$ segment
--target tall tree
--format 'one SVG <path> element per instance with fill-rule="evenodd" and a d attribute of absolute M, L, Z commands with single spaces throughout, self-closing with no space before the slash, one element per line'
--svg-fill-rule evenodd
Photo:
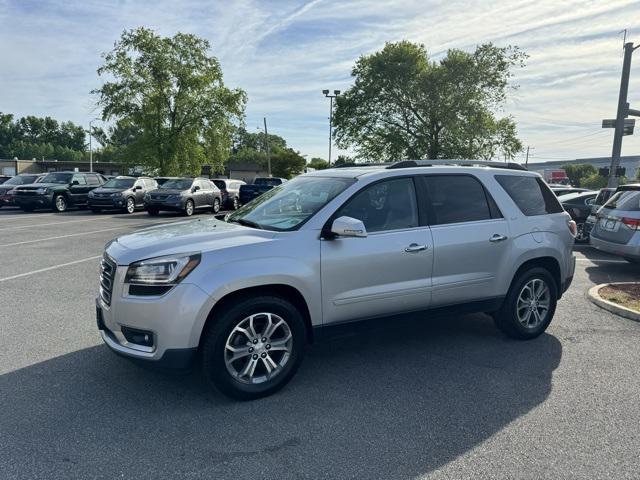
<path fill-rule="evenodd" d="M 163 175 L 190 173 L 199 173 L 202 163 L 221 164 L 229 154 L 231 145 L 231 134 L 234 124 L 242 121 L 247 94 L 240 89 L 230 89 L 225 86 L 221 68 L 217 58 L 209 54 L 210 46 L 208 41 L 194 35 L 179 33 L 170 38 L 158 36 L 152 30 L 140 27 L 123 33 L 113 50 L 103 55 L 104 63 L 98 70 L 98 74 L 110 78 L 100 88 L 93 91 L 98 97 L 98 104 L 102 109 L 102 120 L 114 120 L 135 132 L 135 136 L 125 149 L 131 162 L 145 166 Z"/>
<path fill-rule="evenodd" d="M 497 118 L 495 114 L 504 104 L 510 84 L 513 66 L 523 66 L 526 55 L 516 47 L 499 48 L 491 44 L 480 45 L 472 53 L 451 49 L 439 63 L 430 59 L 424 46 L 405 41 L 387 44 L 381 51 L 359 58 L 353 69 L 354 85 L 338 98 L 334 112 L 335 136 L 338 146 L 345 148 L 353 147 L 358 158 L 379 161 L 427 158 L 458 158 L 489 159 L 498 155 L 510 159 L 523 148 L 517 138 L 515 125 L 511 117 Z"/>

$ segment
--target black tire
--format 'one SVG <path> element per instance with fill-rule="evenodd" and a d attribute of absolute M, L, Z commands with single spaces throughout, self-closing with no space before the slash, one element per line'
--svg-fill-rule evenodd
<path fill-rule="evenodd" d="M 147 213 L 151 216 L 156 216 L 159 214 L 159 210 L 156 208 L 149 208 L 151 207 L 147 208 Z"/>
<path fill-rule="evenodd" d="M 124 212 L 128 214 L 132 214 L 135 213 L 135 199 L 132 197 L 127 197 L 125 205 Z"/>
<path fill-rule="evenodd" d="M 237 210 L 240 206 L 239 200 L 236 196 L 235 198 L 234 196 L 232 206 L 233 210 Z"/>
<path fill-rule="evenodd" d="M 185 202 L 185 206 L 183 210 L 183 214 L 187 216 L 191 216 L 194 214 L 195 210 L 195 206 L 193 200 L 190 199 Z"/>
<path fill-rule="evenodd" d="M 575 242 L 581 244 L 588 243 L 589 241 L 589 234 L 584 231 L 585 224 L 586 223 L 582 222 L 581 223 L 577 223 L 576 227 L 577 229 L 577 234 L 575 238 Z"/>
<path fill-rule="evenodd" d="M 35 207 L 31 206 L 21 206 L 20 208 L 25 212 L 31 212 L 35 211 Z"/>
<path fill-rule="evenodd" d="M 551 274 L 546 269 L 539 267 L 533 267 L 520 273 L 513 281 L 508 293 L 502 306 L 494 315 L 495 324 L 504 334 L 511 338 L 524 340 L 536 338 L 546 330 L 552 319 L 556 308 L 558 292 L 558 288 Z M 548 289 L 549 295 L 548 308 L 544 317 L 541 322 L 530 327 L 526 326 L 519 320 L 517 308 L 518 299 L 524 291 L 526 285 L 535 280 L 542 281 Z M 526 312 L 526 308 L 519 310 Z"/>
<path fill-rule="evenodd" d="M 102 209 L 97 207 L 90 207 L 91 211 L 96 214 L 97 214 L 101 213 Z"/>
<path fill-rule="evenodd" d="M 213 206 L 212 210 L 214 214 L 217 214 L 220 210 L 220 201 L 218 198 L 214 198 L 213 202 Z"/>
<path fill-rule="evenodd" d="M 295 306 L 280 297 L 270 296 L 258 296 L 230 305 L 217 313 L 213 323 L 203 336 L 202 345 L 202 371 L 209 383 L 229 397 L 244 400 L 250 400 L 271 395 L 286 385 L 296 372 L 303 359 L 306 345 L 306 326 L 302 315 Z M 238 379 L 230 373 L 225 362 L 226 344 L 236 326 L 252 315 L 266 312 L 276 315 L 285 321 L 292 337 L 291 350 L 286 361 L 277 375 L 260 383 L 250 383 Z M 253 357 L 257 365 L 255 371 L 261 368 L 261 373 L 266 372 L 266 362 L 247 354 L 244 358 Z M 259 316 L 254 323 L 262 336 Z M 248 337 L 246 345 L 251 347 Z M 243 358 L 237 361 L 244 362 Z"/>
<path fill-rule="evenodd" d="M 53 197 L 52 203 L 52 207 L 54 211 L 60 213 L 65 212 L 68 208 L 68 202 L 65 196 L 61 194 L 58 194 Z"/>

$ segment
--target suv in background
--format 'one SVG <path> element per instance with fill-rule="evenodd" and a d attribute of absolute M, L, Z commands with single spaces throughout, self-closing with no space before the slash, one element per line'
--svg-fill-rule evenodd
<path fill-rule="evenodd" d="M 244 205 L 248 203 L 259 196 L 275 187 L 287 182 L 287 180 L 283 178 L 271 177 L 256 177 L 252 184 L 245 184 L 240 186 L 239 191 L 239 200 L 241 205 Z"/>
<path fill-rule="evenodd" d="M 32 211 L 39 208 L 44 208 L 59 212 L 65 212 L 69 206 L 86 206 L 89 192 L 105 183 L 105 179 L 102 175 L 95 173 L 67 172 L 51 172 L 43 177 L 39 184 L 19 186 L 14 189 L 14 202 L 25 211 Z"/>
<path fill-rule="evenodd" d="M 514 339 L 532 339 L 542 334 L 551 322 L 557 301 L 571 284 L 575 266 L 574 247 L 575 224 L 539 175 L 522 169 L 518 164 L 482 162 L 406 161 L 388 166 L 328 169 L 301 175 L 219 221 L 215 217 L 148 229 L 116 238 L 107 245 L 102 262 L 99 294 L 96 300 L 98 329 L 105 343 L 118 354 L 156 366 L 185 368 L 198 357 L 207 380 L 230 397 L 249 399 L 271 394 L 286 384 L 298 368 L 314 330 L 350 321 L 448 307 L 469 312 L 490 312 L 500 330 Z"/>
<path fill-rule="evenodd" d="M 0 208 L 3 206 L 14 206 L 15 204 L 13 200 L 14 190 L 17 186 L 37 183 L 45 176 L 42 174 L 19 174 L 7 180 L 7 181 L 0 185 Z"/>
<path fill-rule="evenodd" d="M 246 183 L 242 181 L 231 179 L 211 179 L 211 180 L 221 192 L 222 204 L 222 208 L 230 208 L 234 210 L 238 209 L 240 205 L 239 195 L 240 187 Z"/>
<path fill-rule="evenodd" d="M 104 209 L 117 209 L 129 214 L 135 213 L 136 208 L 144 208 L 144 195 L 149 192 L 158 188 L 156 181 L 149 177 L 141 177 L 119 176 L 109 180 L 100 187 L 88 193 L 88 204 L 92 211 L 96 213 Z"/>
<path fill-rule="evenodd" d="M 600 189 L 594 200 L 591 205 L 591 211 L 585 222 L 584 229 L 585 232 L 588 236 L 596 222 L 596 214 L 599 209 L 608 201 L 611 196 L 615 193 L 616 189 L 610 187 L 606 187 Z"/>
<path fill-rule="evenodd" d="M 631 263 L 640 263 L 640 184 L 619 186 L 615 193 L 598 211 L 596 215 L 596 221 L 590 234 L 590 243 L 595 248 L 624 258 Z"/>
<path fill-rule="evenodd" d="M 209 180 L 205 178 L 176 178 L 167 180 L 157 189 L 145 194 L 144 199 L 144 205 L 149 215 L 157 215 L 161 211 L 172 211 L 181 212 L 187 216 L 193 215 L 197 211 L 210 210 L 217 214 L 221 207 L 221 202 L 222 198 L 219 189 Z"/>

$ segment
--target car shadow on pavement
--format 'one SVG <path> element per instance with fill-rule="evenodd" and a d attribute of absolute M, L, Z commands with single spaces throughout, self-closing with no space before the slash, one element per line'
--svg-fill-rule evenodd
<path fill-rule="evenodd" d="M 110 353 L 104 345 L 90 347 L 0 376 L 0 463 L 4 478 L 163 478 L 187 477 L 219 479 L 228 478 L 412 478 L 438 469 L 490 438 L 510 423 L 543 403 L 551 392 L 553 372 L 562 357 L 561 343 L 548 333 L 532 341 L 520 342 L 503 338 L 486 315 L 453 316 L 428 319 L 418 314 L 403 318 L 387 318 L 330 336 L 313 344 L 296 378 L 277 395 L 252 402 L 235 402 L 207 389 L 197 372 L 184 376 L 172 376 L 142 369 Z"/>

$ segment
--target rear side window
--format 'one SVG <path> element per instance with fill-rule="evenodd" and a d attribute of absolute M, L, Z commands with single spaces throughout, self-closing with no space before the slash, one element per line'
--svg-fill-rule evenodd
<path fill-rule="evenodd" d="M 604 208 L 626 211 L 633 211 L 635 212 L 640 211 L 640 191 L 628 190 L 624 190 L 616 193 L 608 200 L 604 206 Z"/>
<path fill-rule="evenodd" d="M 495 178 L 513 200 L 524 215 L 529 216 L 533 216 L 563 212 L 563 208 L 557 199 L 557 197 L 539 177 L 511 175 L 496 175 Z"/>
<path fill-rule="evenodd" d="M 90 185 L 100 185 L 101 183 L 96 175 L 86 175 L 87 184 Z"/>
<path fill-rule="evenodd" d="M 423 177 L 431 204 L 431 215 L 430 224 L 435 225 L 486 220 L 501 217 L 492 199 L 489 199 L 482 184 L 475 178 L 469 175 L 434 175 Z"/>

